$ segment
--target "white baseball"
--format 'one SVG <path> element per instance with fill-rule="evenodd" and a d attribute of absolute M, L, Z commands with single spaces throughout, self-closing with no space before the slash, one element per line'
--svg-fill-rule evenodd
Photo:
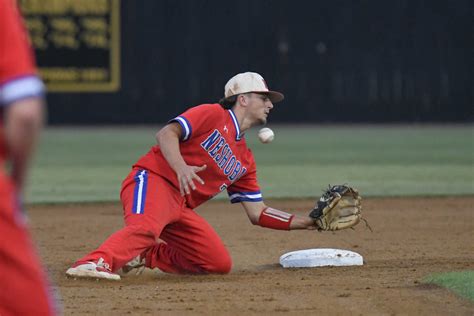
<path fill-rule="evenodd" d="M 269 143 L 273 141 L 274 137 L 274 132 L 269 128 L 266 127 L 259 130 L 258 135 L 259 140 L 263 143 Z"/>

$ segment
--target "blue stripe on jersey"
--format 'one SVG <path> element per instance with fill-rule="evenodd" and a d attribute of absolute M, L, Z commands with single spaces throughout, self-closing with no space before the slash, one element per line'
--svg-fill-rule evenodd
<path fill-rule="evenodd" d="M 188 140 L 191 136 L 192 132 L 192 128 L 190 123 L 189 122 L 186 118 L 182 116 L 179 116 L 169 121 L 168 123 L 174 122 L 178 122 L 180 125 L 182 129 L 182 131 L 181 140 L 184 141 Z"/>
<path fill-rule="evenodd" d="M 263 199 L 262 195 L 260 191 L 255 191 L 253 192 L 228 192 L 229 197 L 231 203 L 236 203 L 246 201 L 254 202 L 263 201 Z"/>
<path fill-rule="evenodd" d="M 136 184 L 135 185 L 133 204 L 132 211 L 133 214 L 143 214 L 145 205 L 148 177 L 148 172 L 145 170 L 138 170 L 134 178 Z"/>

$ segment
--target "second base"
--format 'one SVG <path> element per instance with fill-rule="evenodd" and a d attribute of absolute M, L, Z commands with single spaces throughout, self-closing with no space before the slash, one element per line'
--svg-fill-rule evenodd
<path fill-rule="evenodd" d="M 363 265 L 363 257 L 359 254 L 348 250 L 325 248 L 317 248 L 313 249 L 300 250 L 287 253 L 280 257 L 280 264 L 285 268 L 313 267 L 334 266 L 344 266 Z"/>

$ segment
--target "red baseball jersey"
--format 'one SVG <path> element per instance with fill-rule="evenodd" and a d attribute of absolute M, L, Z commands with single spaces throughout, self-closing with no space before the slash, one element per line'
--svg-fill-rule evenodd
<path fill-rule="evenodd" d="M 203 104 L 190 109 L 170 121 L 179 123 L 182 130 L 182 136 L 180 142 L 180 151 L 186 163 L 192 166 L 208 165 L 206 169 L 198 174 L 206 184 L 202 185 L 195 180 L 196 190 L 191 190 L 191 194 L 186 196 L 188 206 L 194 208 L 226 189 L 232 203 L 247 201 L 262 201 L 262 195 L 257 181 L 255 160 L 240 130 L 239 124 L 232 110 L 225 110 L 218 104 Z M 158 174 L 168 180 L 179 190 L 179 185 L 176 174 L 165 159 L 158 145 L 156 145 L 133 166 L 143 168 Z"/>
<path fill-rule="evenodd" d="M 44 87 L 42 82 L 36 75 L 36 71 L 32 49 L 29 44 L 27 33 L 25 29 L 15 0 L 0 0 L 0 165 L 6 158 L 6 153 L 5 142 L 2 123 L 3 121 L 2 117 L 4 107 L 12 103 L 21 99 L 33 96 L 38 96 L 44 94 Z"/>

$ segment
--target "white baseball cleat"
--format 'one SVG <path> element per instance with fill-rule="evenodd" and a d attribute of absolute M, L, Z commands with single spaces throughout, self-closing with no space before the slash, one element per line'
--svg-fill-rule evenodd
<path fill-rule="evenodd" d="M 120 275 L 113 273 L 110 268 L 109 264 L 104 262 L 103 258 L 100 258 L 97 263 L 93 262 L 79 262 L 75 264 L 70 268 L 66 271 L 66 275 L 70 277 L 79 278 L 91 278 L 113 280 L 119 280 L 121 279 Z"/>
<path fill-rule="evenodd" d="M 119 273 L 123 275 L 128 273 L 136 268 L 135 275 L 139 275 L 143 272 L 146 267 L 145 266 L 145 257 L 141 255 L 138 255 L 138 256 L 134 258 L 122 267 Z"/>

